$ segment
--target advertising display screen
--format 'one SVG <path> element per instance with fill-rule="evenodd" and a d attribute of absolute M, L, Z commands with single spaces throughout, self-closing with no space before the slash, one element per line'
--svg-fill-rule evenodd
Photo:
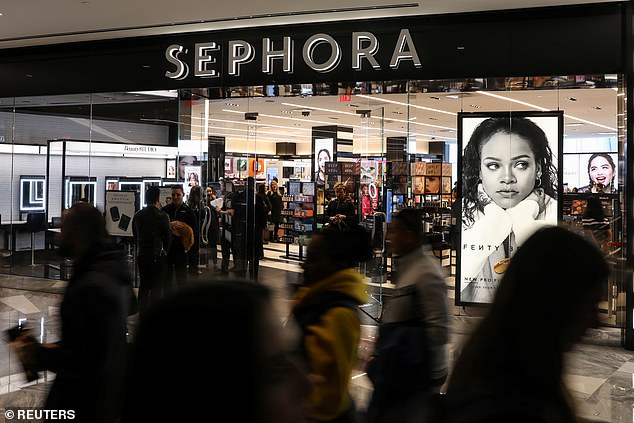
<path fill-rule="evenodd" d="M 530 235 L 545 225 L 556 225 L 558 221 L 559 175 L 558 153 L 561 149 L 563 117 L 562 112 L 493 112 L 489 113 L 460 113 L 458 117 L 459 149 L 462 153 L 460 164 L 463 177 L 461 191 L 463 195 L 461 240 L 459 251 L 459 265 L 457 283 L 457 304 L 490 303 L 514 253 Z"/>

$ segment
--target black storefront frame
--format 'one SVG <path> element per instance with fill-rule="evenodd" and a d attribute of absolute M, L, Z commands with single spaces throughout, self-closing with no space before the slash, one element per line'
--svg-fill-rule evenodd
<path fill-rule="evenodd" d="M 132 38 L 0 50 L 0 97 L 170 89 L 219 88 L 208 91 L 219 98 L 225 97 L 231 86 L 242 86 L 356 81 L 453 79 L 539 75 L 604 74 L 625 75 L 627 99 L 634 98 L 633 10 L 632 1 L 544 8 L 392 18 L 330 23 L 314 23 Z M 196 77 L 192 71 L 186 78 L 174 79 L 166 77 L 166 73 L 175 71 L 174 66 L 166 57 L 167 48 L 176 44 L 190 53 L 182 56 L 191 68 L 196 66 L 192 54 L 196 43 L 217 43 L 219 50 L 214 55 L 220 76 L 214 78 Z M 302 47 L 315 34 L 328 34 L 341 46 L 342 52 L 337 66 L 330 72 L 313 71 L 302 56 Z M 362 70 L 352 70 L 350 46 L 354 31 L 360 32 L 371 31 L 380 42 L 381 47 L 375 57 L 382 70 L 374 71 L 366 59 Z M 261 59 L 264 39 L 269 37 L 274 49 L 279 49 L 284 37 L 292 38 L 295 59 L 299 61 L 292 73 L 281 71 L 281 60 L 273 59 L 272 73 L 264 73 Z M 233 40 L 245 41 L 256 49 L 253 60 L 246 63 L 240 76 L 228 76 L 226 43 Z M 403 60 L 397 70 L 388 65 L 403 29 L 407 29 L 420 59 L 420 67 L 411 59 Z M 627 270 L 624 346 L 634 350 L 634 284 Z M 628 269 L 633 261 L 632 247 L 628 241 L 634 235 L 633 208 L 628 203 L 625 244 Z M 313 51 L 315 63 L 325 63 L 332 52 L 331 45 L 324 43 Z M 634 121 L 626 119 L 626 152 L 633 148 Z M 634 198 L 634 184 L 626 183 L 626 201 Z M 628 158 L 625 180 L 634 173 L 632 160 Z M 627 101 L 626 116 L 634 116 L 632 101 Z"/>

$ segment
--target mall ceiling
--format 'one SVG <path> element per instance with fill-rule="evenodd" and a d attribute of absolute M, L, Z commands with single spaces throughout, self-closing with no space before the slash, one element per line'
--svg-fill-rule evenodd
<path fill-rule="evenodd" d="M 311 96 L 290 94 L 285 97 L 232 98 L 211 101 L 208 125 L 210 134 L 239 135 L 245 132 L 244 112 L 258 112 L 258 135 L 284 141 L 309 142 L 309 127 L 326 124 L 353 126 L 356 134 L 376 134 L 377 128 L 383 128 L 385 136 L 405 135 L 409 121 L 409 131 L 417 134 L 418 140 L 456 140 L 456 113 L 463 111 L 564 110 L 567 136 L 599 136 L 616 133 L 617 94 L 614 88 L 603 88 L 584 81 L 572 87 L 524 90 L 512 85 L 495 93 L 498 97 L 473 89 L 468 92 L 443 88 L 408 94 L 373 94 L 368 97 L 354 95 L 349 101 L 338 96 Z M 264 2 L 211 2 L 207 0 L 188 0 L 181 2 L 161 0 L 30 0 L 0 3 L 0 48 L 171 33 L 266 25 L 410 15 L 453 13 L 602 2 L 571 0 L 431 0 L 423 2 L 399 3 L 379 0 L 374 2 L 349 0 L 343 6 L 339 1 L 271 0 Z M 0 107 L 14 108 L 22 112 L 81 116 L 174 125 L 179 119 L 179 102 L 173 97 L 143 93 L 103 93 L 99 94 L 9 99 L 10 105 L 0 99 Z M 371 110 L 370 118 L 364 118 L 358 110 Z"/>
<path fill-rule="evenodd" d="M 186 0 L 182 1 L 164 0 L 38 0 L 17 1 L 0 2 L 0 48 L 5 48 L 89 40 L 233 28 L 255 26 L 288 24 L 412 15 L 440 14 L 576 4 L 608 2 L 613 0 L 428 0 L 417 2 L 381 0 L 347 0 L 343 3 L 339 0 L 323 0 L 316 2 L 309 0 L 270 0 L 263 2 L 226 2 L 203 0 Z"/>

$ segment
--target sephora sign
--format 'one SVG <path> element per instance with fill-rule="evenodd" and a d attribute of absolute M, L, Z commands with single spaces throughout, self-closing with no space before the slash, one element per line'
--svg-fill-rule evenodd
<path fill-rule="evenodd" d="M 274 46 L 271 38 L 264 37 L 258 46 L 243 40 L 230 40 L 222 45 L 214 41 L 195 43 L 192 52 L 180 44 L 172 44 L 165 51 L 165 58 L 169 64 L 165 76 L 172 79 L 181 80 L 187 78 L 193 68 L 193 76 L 200 78 L 220 78 L 224 69 L 228 76 L 239 77 L 243 68 L 257 66 L 256 64 L 249 65 L 258 55 L 261 59 L 259 65 L 262 74 L 271 75 L 280 71 L 286 74 L 293 74 L 296 60 L 302 60 L 306 66 L 316 72 L 327 73 L 337 69 L 342 59 L 342 47 L 338 41 L 326 33 L 311 35 L 303 44 L 300 51 L 295 45 L 295 40 L 289 36 L 285 36 Z M 358 71 L 365 69 L 381 70 L 383 66 L 396 70 L 404 62 L 410 62 L 416 68 L 422 67 L 413 39 L 408 29 L 401 29 L 395 44 L 389 46 L 392 52 L 390 61 L 382 64 L 377 60 L 380 44 L 378 38 L 370 32 L 352 32 L 351 37 L 351 68 Z M 315 53 L 318 47 L 322 53 L 318 60 Z M 261 47 L 260 53 L 255 49 Z M 324 50 L 330 53 L 324 55 Z"/>

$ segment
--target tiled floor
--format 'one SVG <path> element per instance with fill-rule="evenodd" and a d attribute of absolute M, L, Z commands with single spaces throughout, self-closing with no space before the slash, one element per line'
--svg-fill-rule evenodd
<path fill-rule="evenodd" d="M 620 330 L 611 328 L 602 328 L 590 332 L 581 344 L 568 354 L 565 375 L 565 381 L 574 399 L 579 416 L 592 421 L 611 422 L 634 422 L 634 353 L 620 347 Z M 59 332 L 58 307 L 65 285 L 63 281 L 16 276 L 0 275 L 0 331 L 18 323 L 18 319 L 28 318 L 32 326 L 40 327 L 47 342 L 56 340 Z M 41 405 L 54 374 L 45 374 L 43 379 L 35 383 L 26 384 L 19 366 L 5 341 L 0 340 L 0 407 L 24 407 Z M 282 321 L 288 316 L 292 293 L 301 280 L 301 269 L 298 261 L 281 258 L 283 254 L 283 244 L 267 244 L 265 253 L 266 259 L 261 261 L 260 281 L 272 290 L 276 309 Z M 460 308 L 452 306 L 452 321 L 451 340 L 448 351 L 450 364 L 454 362 L 463 343 L 479 320 L 474 314 L 482 314 L 483 310 L 468 310 L 469 316 Z M 351 382 L 351 390 L 359 409 L 365 408 L 372 386 L 361 367 L 354 372 Z M 374 321 L 368 316 L 364 316 L 359 354 L 361 363 L 371 350 L 375 331 Z M 382 289 L 389 293 L 390 285 L 380 286 L 368 283 L 368 292 L 377 300 Z M 371 301 L 363 310 L 375 318 L 379 311 L 376 301 Z M 450 296 L 453 283 L 449 278 Z M 210 278 L 211 272 L 200 276 Z M 131 320 L 131 331 L 135 321 Z"/>

